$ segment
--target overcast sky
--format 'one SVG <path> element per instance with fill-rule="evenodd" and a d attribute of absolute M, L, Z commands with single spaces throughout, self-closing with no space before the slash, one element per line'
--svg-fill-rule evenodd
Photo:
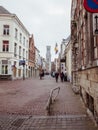
<path fill-rule="evenodd" d="M 4 7 L 10 12 L 16 14 L 21 21 L 29 32 L 29 33 L 34 35 L 35 46 L 40 50 L 40 52 L 41 56 L 46 57 L 46 46 L 49 45 L 51 46 L 52 61 L 56 56 L 54 50 L 55 44 L 58 43 L 58 47 L 60 45 L 63 38 L 67 39 L 66 38 L 70 35 L 70 18 L 71 0 L 0 0 L 0 5 Z"/>

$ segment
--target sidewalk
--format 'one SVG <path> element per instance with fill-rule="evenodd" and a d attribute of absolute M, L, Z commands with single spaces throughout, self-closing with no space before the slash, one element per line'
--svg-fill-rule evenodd
<path fill-rule="evenodd" d="M 58 86 L 60 87 L 60 91 L 58 96 L 55 102 L 53 103 L 52 108 L 52 113 L 50 114 L 55 115 L 80 115 L 85 114 L 86 116 L 86 110 L 84 105 L 80 98 L 80 95 L 78 95 L 74 94 L 72 90 L 71 85 L 69 82 L 65 82 L 61 83 L 59 82 Z"/>
<path fill-rule="evenodd" d="M 54 78 L 46 76 L 43 80 L 39 80 L 39 78 L 35 79 L 28 79 L 24 81 L 20 80 L 18 81 L 0 82 L 0 130 L 97 130 L 98 128 L 98 127 L 95 127 L 93 123 L 87 115 L 86 110 L 81 100 L 79 95 L 75 95 L 72 90 L 71 88 L 71 84 L 67 82 L 63 83 L 59 81 L 60 82 L 56 83 Z M 55 88 L 56 87 L 60 87 L 60 92 L 57 98 L 57 99 L 52 106 L 52 111 L 51 116 L 47 116 L 47 112 L 45 108 L 49 95 L 51 89 Z"/>

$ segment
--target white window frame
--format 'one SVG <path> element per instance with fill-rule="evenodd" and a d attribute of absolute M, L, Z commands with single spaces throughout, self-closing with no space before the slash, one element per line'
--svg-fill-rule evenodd
<path fill-rule="evenodd" d="M 10 26 L 8 25 L 3 25 L 3 35 L 9 35 L 10 31 L 10 28 L 9 30 Z"/>
<path fill-rule="evenodd" d="M 8 61 L 6 60 L 2 60 L 2 64 L 1 68 L 2 72 L 1 71 L 2 74 L 7 75 L 8 73 Z M 3 64 L 3 62 L 4 62 L 4 63 Z"/>

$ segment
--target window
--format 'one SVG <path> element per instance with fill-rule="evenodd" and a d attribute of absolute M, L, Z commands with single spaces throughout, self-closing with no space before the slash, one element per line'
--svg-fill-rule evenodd
<path fill-rule="evenodd" d="M 16 27 L 15 30 L 15 38 L 18 39 L 18 31 Z"/>
<path fill-rule="evenodd" d="M 98 37 L 97 35 L 94 39 L 94 59 L 98 59 Z"/>
<path fill-rule="evenodd" d="M 21 46 L 19 46 L 19 57 L 21 60 Z"/>
<path fill-rule="evenodd" d="M 26 46 L 28 49 L 29 44 L 27 39 L 26 42 Z"/>
<path fill-rule="evenodd" d="M 28 58 L 28 52 L 26 50 L 26 61 Z"/>
<path fill-rule="evenodd" d="M 9 25 L 3 25 L 3 35 L 9 35 Z"/>
<path fill-rule="evenodd" d="M 22 43 L 22 33 L 20 33 L 20 43 Z"/>
<path fill-rule="evenodd" d="M 16 58 L 17 54 L 17 43 L 14 43 L 14 55 Z"/>
<path fill-rule="evenodd" d="M 25 58 L 25 49 L 23 49 L 23 58 Z"/>
<path fill-rule="evenodd" d="M 9 50 L 9 41 L 3 41 L 3 46 L 2 51 L 4 52 L 8 52 Z"/>
<path fill-rule="evenodd" d="M 8 74 L 8 60 L 2 60 L 2 74 Z"/>
<path fill-rule="evenodd" d="M 25 37 L 23 37 L 23 44 L 25 47 Z"/>

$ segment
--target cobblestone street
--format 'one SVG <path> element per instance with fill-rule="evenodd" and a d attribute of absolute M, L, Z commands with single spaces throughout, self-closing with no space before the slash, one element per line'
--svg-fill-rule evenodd
<path fill-rule="evenodd" d="M 94 126 L 93 122 L 90 119 L 87 115 L 86 110 L 81 100 L 79 95 L 75 95 L 72 90 L 71 88 L 71 84 L 67 82 L 60 82 L 56 83 L 54 78 L 45 75 L 44 79 L 40 80 L 39 78 L 27 79 L 23 81 L 24 80 L 8 81 L 0 81 L 0 130 L 97 130 L 98 128 Z M 52 111 L 51 116 L 47 116 L 46 106 L 50 93 L 51 89 L 56 88 L 56 87 L 60 87 L 60 92 L 55 102 L 52 106 Z"/>
<path fill-rule="evenodd" d="M 21 1 L 13 0 L 0 0 L 0 130 L 98 130 L 98 0 L 41 0 L 43 1 L 35 0 L 19 0 Z"/>
<path fill-rule="evenodd" d="M 89 118 L 84 115 L 76 116 L 49 116 L 51 117 L 47 116 L 48 117 L 44 116 L 28 116 L 12 115 L 8 115 L 4 116 L 5 115 L 1 116 L 0 117 L 0 130 L 98 130 L 98 128 L 96 127 L 94 127 L 94 125 Z"/>

